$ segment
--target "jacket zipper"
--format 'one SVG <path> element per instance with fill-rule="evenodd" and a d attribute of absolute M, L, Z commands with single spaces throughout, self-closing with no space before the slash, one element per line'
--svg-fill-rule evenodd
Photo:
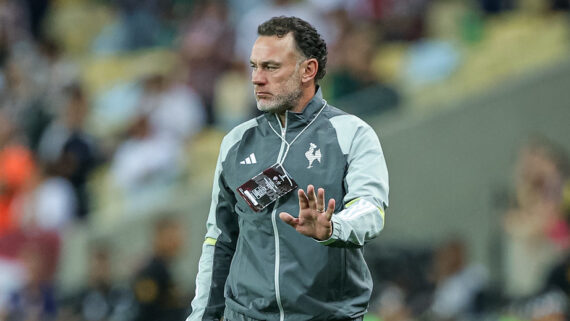
<path fill-rule="evenodd" d="M 280 253 L 279 232 L 278 232 L 276 219 L 277 215 L 277 208 L 279 204 L 279 199 L 277 199 L 271 214 L 275 241 L 275 262 L 274 281 L 276 300 L 278 305 L 280 317 L 280 321 L 284 321 L 284 311 L 281 300 L 280 289 L 279 273 L 280 267 Z M 282 161 L 283 153 L 284 155 L 286 137 L 285 136 L 287 128 L 287 117 L 288 111 L 285 111 L 285 123 L 281 130 L 282 140 L 279 154 L 277 160 L 278 163 Z M 276 114 L 277 119 L 279 124 L 281 124 L 278 115 Z"/>

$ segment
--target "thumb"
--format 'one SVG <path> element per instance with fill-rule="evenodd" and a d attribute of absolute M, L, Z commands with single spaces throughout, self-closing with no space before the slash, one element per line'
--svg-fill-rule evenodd
<path fill-rule="evenodd" d="M 279 215 L 280 219 L 286 223 L 294 227 L 298 224 L 298 218 L 295 218 L 291 215 L 285 212 L 281 212 Z"/>

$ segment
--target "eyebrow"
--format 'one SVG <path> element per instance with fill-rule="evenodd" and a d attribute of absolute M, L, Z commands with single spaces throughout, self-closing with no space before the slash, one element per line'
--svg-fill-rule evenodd
<path fill-rule="evenodd" d="M 268 60 L 270 61 L 263 61 L 259 64 L 262 66 L 275 65 L 279 66 L 283 63 L 272 60 Z M 250 60 L 250 65 L 257 65 L 254 61 Z"/>

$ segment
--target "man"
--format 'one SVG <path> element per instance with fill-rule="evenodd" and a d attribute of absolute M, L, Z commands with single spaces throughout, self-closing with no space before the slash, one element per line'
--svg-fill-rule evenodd
<path fill-rule="evenodd" d="M 170 321 L 181 320 L 184 316 L 186 312 L 183 302 L 183 297 L 172 276 L 171 265 L 182 249 L 183 243 L 183 236 L 181 226 L 179 221 L 173 217 L 169 216 L 161 217 L 155 224 L 154 229 L 154 252 L 152 257 L 142 269 L 136 275 L 133 287 L 134 295 L 138 309 L 133 321 Z"/>
<path fill-rule="evenodd" d="M 129 319 L 133 302 L 131 292 L 121 284 L 113 283 L 112 274 L 111 248 L 106 244 L 97 244 L 90 246 L 87 282 L 86 286 L 78 291 L 67 296 L 58 315 L 71 315 L 79 320 L 92 321 L 121 320 Z M 71 317 L 67 318 L 61 317 L 62 320 L 74 319 Z"/>
<path fill-rule="evenodd" d="M 317 81 L 324 77 L 327 51 L 326 45 L 315 29 L 305 21 L 294 17 L 278 17 L 261 24 L 251 54 L 252 80 L 258 108 L 265 114 L 235 127 L 223 140 L 215 174 L 212 203 L 207 223 L 207 232 L 196 282 L 196 296 L 192 303 L 193 312 L 186 321 L 223 319 L 231 321 L 254 320 L 360 320 L 367 308 L 372 286 L 371 276 L 363 258 L 362 245 L 378 235 L 384 224 L 384 211 L 388 204 L 388 175 L 380 144 L 373 130 L 361 120 L 329 105 L 323 99 Z M 325 204 L 325 190 L 330 200 Z M 307 188 L 293 191 L 298 186 Z"/>

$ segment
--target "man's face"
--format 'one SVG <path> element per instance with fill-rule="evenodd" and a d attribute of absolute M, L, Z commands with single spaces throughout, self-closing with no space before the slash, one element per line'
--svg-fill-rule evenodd
<path fill-rule="evenodd" d="M 264 111 L 280 113 L 292 108 L 296 106 L 302 95 L 300 64 L 302 58 L 296 49 L 292 33 L 290 33 L 281 38 L 274 36 L 259 36 L 254 44 L 251 55 L 250 62 L 252 69 L 252 80 L 254 87 L 254 94 L 257 102 L 257 106 L 260 111 Z"/>

